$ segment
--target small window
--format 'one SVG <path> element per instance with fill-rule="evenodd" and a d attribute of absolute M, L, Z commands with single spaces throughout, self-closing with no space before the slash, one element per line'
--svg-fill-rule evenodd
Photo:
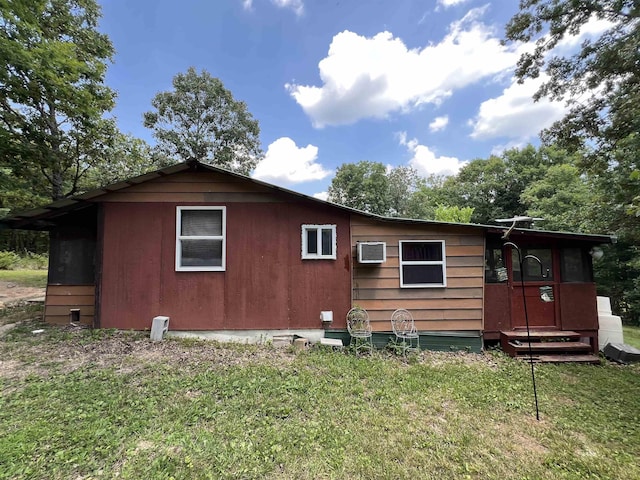
<path fill-rule="evenodd" d="M 302 225 L 302 259 L 336 259 L 336 225 Z"/>
<path fill-rule="evenodd" d="M 507 281 L 507 269 L 505 268 L 505 264 L 503 256 L 503 251 L 502 247 L 490 245 L 487 245 L 485 252 L 485 283 L 498 283 Z"/>
<path fill-rule="evenodd" d="M 176 244 L 176 271 L 225 271 L 225 251 L 226 207 L 177 207 Z"/>
<path fill-rule="evenodd" d="M 446 287 L 446 268 L 445 241 L 399 241 L 400 253 L 400 285 L 404 288 Z"/>
<path fill-rule="evenodd" d="M 584 249 L 578 248 L 563 248 L 561 251 L 561 274 L 563 282 L 593 282 L 591 260 L 588 254 Z"/>
<path fill-rule="evenodd" d="M 553 273 L 552 250 L 548 248 L 520 248 L 525 275 L 524 276 L 524 281 L 538 282 L 553 280 Z M 518 252 L 513 248 L 512 253 L 513 279 L 515 281 L 520 282 L 522 277 L 520 270 Z M 532 256 L 536 258 L 524 258 L 528 256 Z"/>

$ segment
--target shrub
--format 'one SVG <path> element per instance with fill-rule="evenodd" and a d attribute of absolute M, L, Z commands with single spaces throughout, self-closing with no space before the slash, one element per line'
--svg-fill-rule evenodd
<path fill-rule="evenodd" d="M 20 260 L 20 256 L 13 252 L 9 251 L 0 251 L 0 270 L 10 270 L 15 268 L 18 264 Z"/>
<path fill-rule="evenodd" d="M 48 256 L 46 255 L 28 252 L 21 259 L 19 263 L 20 268 L 36 270 L 43 270 L 48 268 Z"/>

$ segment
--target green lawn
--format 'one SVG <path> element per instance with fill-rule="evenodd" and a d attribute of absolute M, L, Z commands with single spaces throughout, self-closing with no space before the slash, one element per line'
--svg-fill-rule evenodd
<path fill-rule="evenodd" d="M 640 349 L 640 327 L 627 326 L 623 326 L 623 331 L 624 343 L 631 346 Z"/>
<path fill-rule="evenodd" d="M 48 270 L 0 270 L 0 281 L 12 282 L 20 286 L 33 287 L 46 287 Z"/>
<path fill-rule="evenodd" d="M 296 353 L 267 346 L 238 346 L 171 340 L 153 344 L 142 334 L 55 328 L 25 321 L 0 339 L 0 478 L 24 479 L 110 478 L 147 479 L 262 478 L 291 479 L 341 478 L 370 479 L 607 479 L 640 478 L 640 366 L 536 366 L 541 420 L 535 420 L 529 366 L 492 352 L 483 355 L 429 352 L 404 360 L 385 352 L 358 358 L 350 354 L 316 351 Z M 45 328 L 44 334 L 30 333 L 37 328 Z"/>

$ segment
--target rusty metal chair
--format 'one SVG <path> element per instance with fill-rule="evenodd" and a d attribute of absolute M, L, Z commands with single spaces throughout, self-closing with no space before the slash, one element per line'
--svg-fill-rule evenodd
<path fill-rule="evenodd" d="M 365 309 L 358 307 L 354 307 L 348 312 L 346 320 L 348 331 L 351 337 L 350 343 L 355 349 L 356 356 L 362 349 L 371 352 L 373 352 L 372 331 L 368 314 Z"/>
<path fill-rule="evenodd" d="M 391 319 L 392 329 L 396 339 L 396 345 L 405 356 L 408 350 L 420 352 L 419 334 L 416 328 L 414 320 L 410 312 L 405 309 L 398 309 L 393 312 Z"/>

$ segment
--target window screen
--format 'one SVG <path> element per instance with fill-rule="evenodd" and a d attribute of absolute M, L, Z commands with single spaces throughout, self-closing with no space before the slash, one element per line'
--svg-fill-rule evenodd
<path fill-rule="evenodd" d="M 221 271 L 225 269 L 225 207 L 177 207 L 177 214 L 176 271 Z"/>
<path fill-rule="evenodd" d="M 586 251 L 580 248 L 563 248 L 561 251 L 561 273 L 563 282 L 592 282 L 593 280 L 592 274 L 591 259 Z"/>

